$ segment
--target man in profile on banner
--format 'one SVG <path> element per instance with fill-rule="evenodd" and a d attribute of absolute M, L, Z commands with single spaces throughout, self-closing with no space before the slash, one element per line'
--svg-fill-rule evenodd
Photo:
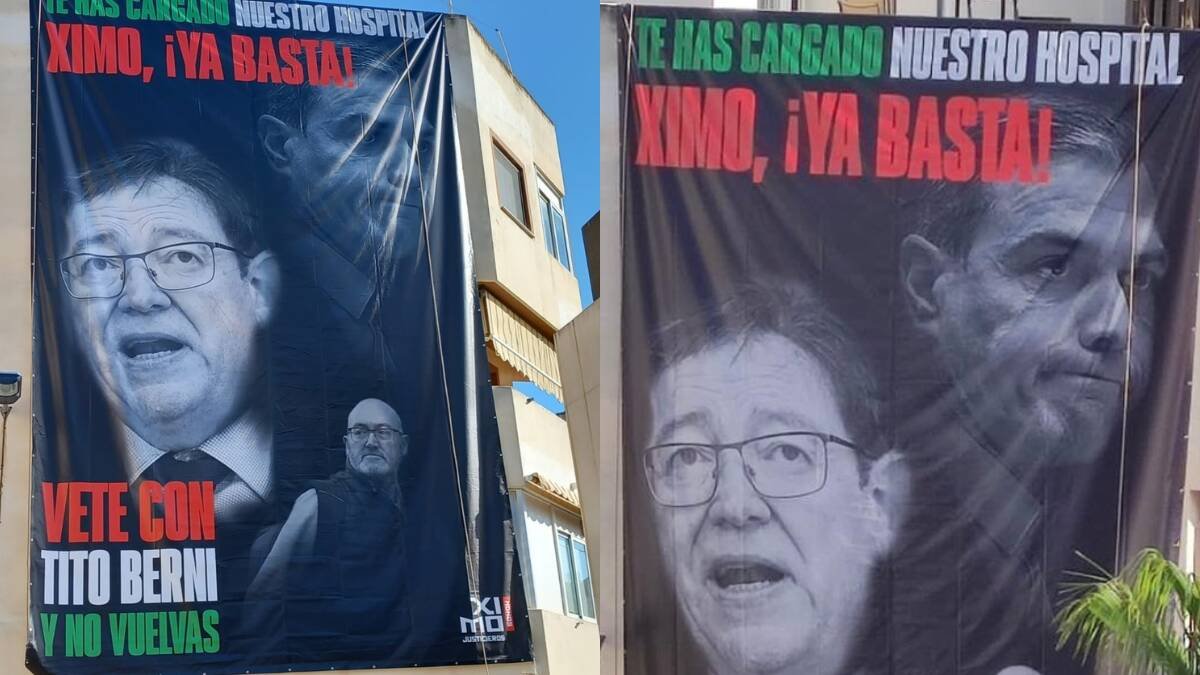
<path fill-rule="evenodd" d="M 419 508 L 412 547 L 423 552 L 403 563 L 414 603 L 433 613 L 396 652 L 397 658 L 455 660 L 477 659 L 475 644 L 463 643 L 458 619 L 472 614 L 469 588 L 494 587 L 468 575 L 472 569 L 503 573 L 502 565 L 468 564 L 463 550 L 481 550 L 480 532 L 502 532 L 500 524 L 483 521 L 502 512 L 504 494 L 490 489 L 479 498 L 496 500 L 472 513 L 458 488 L 468 453 L 480 452 L 480 477 L 487 476 L 488 440 L 478 438 L 467 420 L 478 413 L 479 401 L 491 391 L 479 386 L 477 317 L 462 244 L 468 235 L 462 217 L 450 112 L 448 69 L 441 30 L 429 29 L 430 37 L 397 42 L 339 37 L 352 50 L 356 74 L 353 88 L 286 86 L 272 89 L 261 103 L 257 129 L 262 159 L 280 202 L 269 234 L 277 246 L 284 277 L 282 308 L 272 330 L 272 382 L 276 391 L 276 447 L 284 504 L 343 468 L 347 416 L 364 397 L 385 400 L 405 423 L 407 443 L 422 450 L 410 456 L 405 467 L 414 479 L 404 498 Z"/>
<path fill-rule="evenodd" d="M 395 401 L 410 419 L 439 419 L 441 392 L 419 390 L 443 381 L 434 355 L 432 287 L 424 226 L 442 213 L 437 183 L 440 146 L 432 124 L 437 94 L 431 64 L 435 61 L 429 41 L 388 42 L 351 40 L 357 75 L 354 88 L 283 86 L 269 90 L 257 123 L 261 152 L 278 193 L 279 208 L 268 232 L 277 245 L 284 271 L 284 308 L 273 333 L 272 370 L 281 379 L 279 409 L 286 418 L 276 442 L 292 466 L 281 467 L 282 474 L 299 481 L 325 478 L 335 469 L 345 415 L 364 395 Z M 309 391 L 313 381 L 320 381 L 326 400 L 316 400 Z M 423 428 L 414 430 L 426 441 Z"/>
<path fill-rule="evenodd" d="M 1063 570 L 1084 564 L 1073 554 L 1078 541 L 1112 541 L 1112 525 L 1089 516 L 1089 505 L 1111 480 L 1106 454 L 1120 430 L 1124 400 L 1136 404 L 1146 387 L 1155 327 L 1156 289 L 1166 272 L 1166 252 L 1155 222 L 1155 185 L 1145 170 L 1132 164 L 1137 135 L 1119 114 L 1094 103 L 1036 96 L 1029 104 L 1053 109 L 1051 181 L 1047 184 L 942 183 L 915 201 L 909 231 L 901 246 L 901 281 L 914 327 L 933 349 L 948 385 L 906 417 L 900 434 L 914 465 L 915 484 L 909 522 L 896 547 L 895 623 L 898 674 L 995 675 L 1003 670 L 1061 675 L 1091 671 L 1056 649 L 1053 623 Z M 1111 563 L 1112 543 L 1092 554 Z"/>

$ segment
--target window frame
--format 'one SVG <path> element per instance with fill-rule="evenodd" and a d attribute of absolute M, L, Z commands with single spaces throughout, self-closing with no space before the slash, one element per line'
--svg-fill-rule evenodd
<path fill-rule="evenodd" d="M 575 562 L 575 545 L 581 546 L 586 560 L 587 556 L 587 543 L 568 529 L 555 525 L 555 551 L 557 562 L 557 568 L 560 584 L 561 602 L 564 615 L 584 620 L 596 621 L 596 609 L 594 591 L 590 596 L 587 603 L 583 602 L 585 589 L 580 581 L 578 568 Z M 567 581 L 564 577 L 563 556 L 559 544 L 562 539 L 566 541 L 567 564 L 570 570 L 572 585 L 568 587 Z M 575 598 L 577 610 L 571 612 L 568 601 L 569 595 Z M 590 605 L 591 615 L 584 613 L 585 604 Z M 590 559 L 588 565 L 589 579 L 591 576 Z"/>
<path fill-rule="evenodd" d="M 493 161 L 493 181 L 497 195 L 497 203 L 501 211 L 521 227 L 523 231 L 531 237 L 535 237 L 529 215 L 530 211 L 527 194 L 525 169 L 523 165 L 499 138 L 492 135 Z M 517 214 L 512 213 L 504 204 L 501 192 L 497 162 L 497 157 L 502 157 L 516 170 L 519 194 L 522 208 L 525 214 L 524 220 Z"/>
<path fill-rule="evenodd" d="M 573 273 L 573 255 L 570 244 L 568 227 L 562 193 L 538 170 L 537 175 L 537 195 L 539 203 L 538 214 L 542 218 L 541 200 L 545 198 L 550 214 L 550 222 L 543 223 L 543 237 L 549 234 L 551 238 L 544 242 L 544 247 L 551 256 L 568 271 Z M 562 228 L 562 235 L 561 247 L 567 260 L 563 260 L 559 255 L 559 232 L 553 221 L 553 214 L 560 216 Z"/>

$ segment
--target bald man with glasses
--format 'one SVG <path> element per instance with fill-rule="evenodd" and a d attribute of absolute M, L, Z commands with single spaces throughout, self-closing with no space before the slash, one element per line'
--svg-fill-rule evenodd
<path fill-rule="evenodd" d="M 401 418 L 392 406 L 378 399 L 364 399 L 349 412 L 345 436 L 346 468 L 301 494 L 282 526 L 266 530 L 255 545 L 253 557 L 264 560 L 248 594 L 252 598 L 285 602 L 281 610 L 269 618 L 271 631 L 286 636 L 288 653 L 316 658 L 367 661 L 389 658 L 412 632 L 414 609 L 408 601 L 410 568 L 406 563 L 405 512 L 399 472 L 409 447 Z M 336 634 L 329 633 L 329 626 L 339 626 Z"/>

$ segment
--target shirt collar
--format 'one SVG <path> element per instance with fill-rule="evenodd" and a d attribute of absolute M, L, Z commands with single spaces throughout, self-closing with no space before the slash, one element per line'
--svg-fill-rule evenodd
<path fill-rule="evenodd" d="M 270 428 L 254 411 L 248 411 L 227 427 L 200 445 L 198 449 L 222 463 L 262 499 L 267 499 L 272 491 L 273 459 Z M 125 459 L 132 482 L 140 477 L 151 465 L 166 453 L 143 440 L 135 431 L 123 425 Z"/>

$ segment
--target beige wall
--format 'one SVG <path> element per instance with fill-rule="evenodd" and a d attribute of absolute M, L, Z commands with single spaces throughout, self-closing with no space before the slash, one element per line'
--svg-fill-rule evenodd
<path fill-rule="evenodd" d="M 570 438 L 566 422 L 512 387 L 493 387 L 507 481 L 511 488 L 520 488 L 524 482 L 524 477 L 534 473 L 550 478 L 563 487 L 570 487 L 576 480 Z"/>
<path fill-rule="evenodd" d="M 530 611 L 530 621 L 535 635 L 541 634 L 546 639 L 535 641 L 535 661 L 538 665 L 537 675 L 596 675 L 600 672 L 598 663 L 594 657 L 598 635 L 595 623 L 552 612 Z M 590 656 L 586 658 L 580 658 L 585 654 Z"/>
<path fill-rule="evenodd" d="M 556 339 L 572 446 L 591 563 L 599 629 L 603 639 L 600 650 L 600 674 L 613 675 L 623 672 L 623 618 L 620 610 L 623 596 L 622 495 L 619 489 L 621 472 L 619 399 L 621 282 L 619 249 L 620 217 L 618 186 L 618 143 L 600 143 L 601 190 L 599 203 L 613 206 L 609 215 L 602 214 L 600 237 L 600 299 L 558 333 Z M 619 116 L 616 58 L 617 30 L 624 30 L 617 7 L 605 6 L 600 12 L 600 139 L 617 139 Z"/>
<path fill-rule="evenodd" d="M 554 125 L 476 29 L 461 17 L 451 17 L 448 24 L 451 66 L 464 162 L 464 172 L 478 279 L 482 283 L 495 282 L 517 298 L 524 306 L 557 329 L 581 310 L 576 278 L 546 250 L 537 198 L 537 177 L 539 173 L 562 196 L 566 197 Z M 522 167 L 529 227 L 527 231 L 499 207 L 494 171 L 493 142 L 498 142 Z"/>
<path fill-rule="evenodd" d="M 21 672 L 27 628 L 28 514 L 31 457 L 32 339 L 30 232 L 30 109 L 29 32 L 26 0 L 0 0 L 0 97 L 7 102 L 0 127 L 0 156 L 6 158 L 0 167 L 0 318 L 0 370 L 18 370 L 24 374 L 24 396 L 12 410 L 7 427 L 6 456 L 0 505 L 0 578 L 5 579 L 0 595 L 0 672 Z"/>

